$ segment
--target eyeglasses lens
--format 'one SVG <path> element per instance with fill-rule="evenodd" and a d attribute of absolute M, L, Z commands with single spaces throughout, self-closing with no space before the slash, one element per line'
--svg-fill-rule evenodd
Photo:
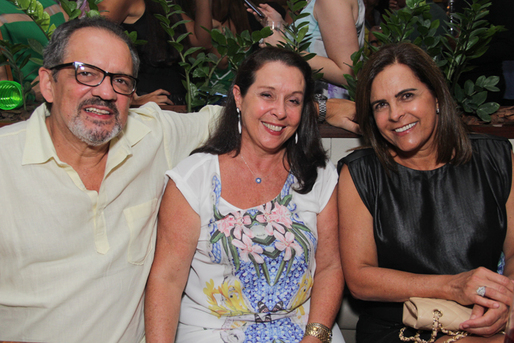
<path fill-rule="evenodd" d="M 105 77 L 106 73 L 101 69 L 90 66 L 85 65 L 81 65 L 76 67 L 76 77 L 77 81 L 85 85 L 93 87 L 100 85 Z M 115 92 L 121 94 L 128 95 L 132 94 L 135 88 L 135 80 L 126 75 L 120 74 L 109 74 L 111 77 L 111 83 Z"/>

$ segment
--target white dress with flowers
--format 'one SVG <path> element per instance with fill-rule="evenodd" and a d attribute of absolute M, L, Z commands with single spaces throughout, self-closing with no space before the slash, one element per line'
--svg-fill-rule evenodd
<path fill-rule="evenodd" d="M 317 241 L 316 218 L 328 202 L 337 182 L 337 174 L 333 165 L 328 162 L 326 168 L 318 170 L 318 177 L 312 191 L 304 195 L 296 193 L 293 189 L 296 179 L 290 173 L 278 197 L 269 202 L 250 209 L 239 209 L 221 198 L 221 182 L 218 156 L 209 154 L 194 154 L 166 174 L 173 180 L 192 208 L 201 217 L 201 231 L 181 306 L 180 320 L 176 342 L 300 342 L 308 319 L 310 296 L 316 265 L 314 257 Z M 334 330 L 334 342 L 344 342 L 339 330 Z"/>

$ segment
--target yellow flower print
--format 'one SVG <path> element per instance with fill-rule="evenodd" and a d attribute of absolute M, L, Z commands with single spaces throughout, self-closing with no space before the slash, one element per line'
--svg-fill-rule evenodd
<path fill-rule="evenodd" d="M 210 310 L 219 318 L 222 316 L 238 316 L 247 313 L 251 313 L 248 309 L 245 303 L 240 281 L 236 279 L 231 280 L 225 279 L 219 287 L 214 287 L 214 282 L 211 278 L 210 282 L 206 282 L 206 286 L 203 291 L 207 296 Z"/>

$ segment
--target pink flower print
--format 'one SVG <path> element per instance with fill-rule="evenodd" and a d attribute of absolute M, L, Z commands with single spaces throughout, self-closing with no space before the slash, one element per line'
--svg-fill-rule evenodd
<path fill-rule="evenodd" d="M 250 216 L 246 214 L 247 213 L 243 214 L 240 212 L 236 212 L 231 214 L 234 216 L 235 222 L 234 227 L 234 231 L 233 233 L 236 238 L 240 240 L 242 231 L 243 231 L 245 235 L 249 236 L 251 238 L 255 237 L 254 236 L 253 232 L 244 225 L 249 225 L 251 224 L 251 220 Z"/>
<path fill-rule="evenodd" d="M 242 241 L 238 240 L 231 240 L 233 245 L 240 249 L 241 259 L 246 262 L 250 262 L 249 253 L 253 256 L 256 262 L 260 264 L 264 263 L 264 261 L 260 254 L 264 253 L 262 247 L 258 245 L 254 245 L 250 237 L 246 236 L 247 235 L 242 235 Z"/>
<path fill-rule="evenodd" d="M 218 231 L 223 232 L 227 238 L 231 235 L 231 231 L 234 227 L 234 236 L 241 240 L 241 231 L 244 231 L 244 233 L 253 238 L 254 236 L 253 232 L 244 226 L 251 224 L 251 218 L 247 215 L 243 215 L 239 212 L 232 212 L 217 222 Z"/>
<path fill-rule="evenodd" d="M 272 203 L 268 201 L 265 205 L 257 207 L 259 208 L 257 209 L 263 213 L 257 216 L 256 215 L 256 220 L 261 223 L 268 223 L 265 227 L 265 231 L 268 236 L 273 236 L 274 229 L 278 230 L 280 233 L 285 234 L 285 230 L 282 225 L 276 222 L 277 216 L 272 214 L 276 211 L 275 210 L 271 211 L 272 207 Z"/>
<path fill-rule="evenodd" d="M 278 250 L 283 251 L 285 250 L 284 261 L 290 260 L 292 253 L 291 249 L 295 250 L 297 255 L 302 254 L 303 250 L 299 244 L 294 240 L 296 236 L 290 232 L 286 232 L 285 236 L 279 233 L 280 232 L 275 232 L 274 235 L 277 240 L 278 240 L 275 244 L 275 246 Z"/>
<path fill-rule="evenodd" d="M 235 225 L 236 223 L 236 219 L 230 214 L 219 220 L 217 224 L 218 228 L 218 231 L 224 233 L 226 237 L 229 237 L 232 229 Z"/>
<path fill-rule="evenodd" d="M 271 214 L 271 216 L 272 220 L 283 225 L 287 228 L 290 228 L 292 224 L 292 220 L 291 219 L 289 210 L 284 206 L 277 203 Z M 280 232 L 283 233 L 283 231 Z"/>
<path fill-rule="evenodd" d="M 257 210 L 261 212 L 262 213 L 256 216 L 256 220 L 260 223 L 266 223 L 270 222 L 270 218 L 272 206 L 272 204 L 273 203 L 269 202 L 265 204 L 257 207 Z"/>

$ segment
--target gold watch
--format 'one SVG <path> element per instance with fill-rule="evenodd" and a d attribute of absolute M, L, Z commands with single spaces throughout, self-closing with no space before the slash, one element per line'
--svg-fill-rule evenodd
<path fill-rule="evenodd" d="M 317 338 L 323 343 L 330 343 L 332 339 L 332 331 L 326 326 L 322 324 L 318 323 L 311 323 L 307 324 L 304 336 L 312 336 Z"/>

